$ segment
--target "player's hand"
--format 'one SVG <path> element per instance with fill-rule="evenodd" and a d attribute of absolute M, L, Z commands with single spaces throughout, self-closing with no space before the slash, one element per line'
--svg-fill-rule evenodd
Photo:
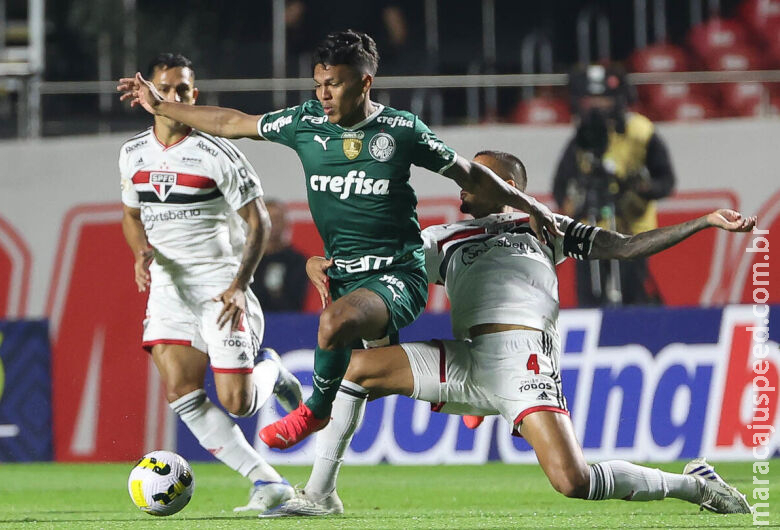
<path fill-rule="evenodd" d="M 323 310 L 330 301 L 329 284 L 329 279 L 326 272 L 333 264 L 333 259 L 328 260 L 322 257 L 314 256 L 307 260 L 306 267 L 307 274 L 310 280 L 317 290 L 321 300 Z"/>
<path fill-rule="evenodd" d="M 231 286 L 225 291 L 211 300 L 217 302 L 222 301 L 223 307 L 217 319 L 217 323 L 220 330 L 229 322 L 231 331 L 235 331 L 239 330 L 244 315 L 246 311 L 246 298 L 243 290 L 237 287 Z"/>
<path fill-rule="evenodd" d="M 134 278 L 139 292 L 144 292 L 150 284 L 151 278 L 149 271 L 149 268 L 154 257 L 154 250 L 150 246 L 139 251 L 136 257 L 134 265 Z"/>
<path fill-rule="evenodd" d="M 544 242 L 548 242 L 544 230 L 545 228 L 550 236 L 556 237 L 563 237 L 564 234 L 561 232 L 557 222 L 551 210 L 546 205 L 536 200 L 532 205 L 529 212 L 530 220 L 529 218 L 530 225 L 538 240 Z"/>
<path fill-rule="evenodd" d="M 156 108 L 163 99 L 162 95 L 159 93 L 152 83 L 144 79 L 139 72 L 133 78 L 121 78 L 117 87 L 117 91 L 121 92 L 120 101 L 130 100 L 131 107 L 140 105 L 151 114 L 156 114 Z"/>
<path fill-rule="evenodd" d="M 721 209 L 707 215 L 707 221 L 709 225 L 723 229 L 732 232 L 749 232 L 755 227 L 757 220 L 757 216 L 743 217 L 739 212 L 729 209 Z"/>

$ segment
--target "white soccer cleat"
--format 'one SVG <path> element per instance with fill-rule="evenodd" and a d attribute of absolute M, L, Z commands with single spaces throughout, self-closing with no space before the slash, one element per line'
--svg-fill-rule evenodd
<path fill-rule="evenodd" d="M 294 497 L 278 507 L 269 510 L 258 515 L 262 518 L 284 517 L 307 516 L 322 516 L 342 514 L 344 511 L 343 504 L 335 490 L 324 497 L 315 500 L 307 497 L 303 490 L 296 490 Z"/>
<path fill-rule="evenodd" d="M 270 348 L 262 348 L 256 358 L 257 362 L 252 373 L 252 377 L 257 389 L 258 408 L 264 404 L 272 394 L 276 395 L 278 401 L 287 412 L 294 410 L 300 404 L 302 396 L 302 386 L 295 376 L 284 367 L 277 352 Z"/>
<path fill-rule="evenodd" d="M 278 367 L 278 375 L 273 388 L 273 392 L 280 404 L 288 413 L 297 408 L 301 402 L 302 398 L 302 387 L 299 381 L 289 370 L 285 368 L 278 353 L 271 348 L 265 348 L 261 351 L 269 361 L 273 361 Z"/>
<path fill-rule="evenodd" d="M 752 513 L 752 509 L 745 496 L 734 487 L 727 484 L 715 471 L 713 466 L 707 463 L 705 459 L 701 457 L 688 462 L 683 470 L 683 474 L 696 477 L 702 488 L 702 499 L 699 508 L 721 514 L 734 513 Z"/>
<path fill-rule="evenodd" d="M 234 512 L 256 511 L 265 512 L 281 505 L 295 496 L 295 490 L 284 478 L 281 482 L 272 482 L 256 481 L 251 489 L 248 503 L 244 506 L 234 508 Z"/>

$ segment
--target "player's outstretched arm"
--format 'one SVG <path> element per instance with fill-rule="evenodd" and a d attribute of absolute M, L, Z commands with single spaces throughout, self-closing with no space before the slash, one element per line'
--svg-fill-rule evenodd
<path fill-rule="evenodd" d="M 756 223 L 756 216 L 744 217 L 737 211 L 726 209 L 721 209 L 704 216 L 682 223 L 645 232 L 636 235 L 630 236 L 607 230 L 600 230 L 595 234 L 591 251 L 589 255 L 590 259 L 629 259 L 648 256 L 664 250 L 678 243 L 699 231 L 711 227 L 716 227 L 732 232 L 747 232 L 753 229 Z"/>
<path fill-rule="evenodd" d="M 257 130 L 257 125 L 260 115 L 250 115 L 234 109 L 219 107 L 189 105 L 165 100 L 155 88 L 153 84 L 142 77 L 139 72 L 133 78 L 121 78 L 117 87 L 121 101 L 129 100 L 131 106 L 140 105 L 151 114 L 164 116 L 176 121 L 212 135 L 228 138 L 245 138 L 262 139 Z"/>
<path fill-rule="evenodd" d="M 463 189 L 471 193 L 485 197 L 493 202 L 507 205 L 527 213 L 531 216 L 530 222 L 532 228 L 540 240 L 545 241 L 544 228 L 553 236 L 563 236 L 551 211 L 548 207 L 531 196 L 508 184 L 501 179 L 490 169 L 478 163 L 473 162 L 463 157 L 458 156 L 456 162 L 444 172 L 445 176 L 454 180 Z"/>

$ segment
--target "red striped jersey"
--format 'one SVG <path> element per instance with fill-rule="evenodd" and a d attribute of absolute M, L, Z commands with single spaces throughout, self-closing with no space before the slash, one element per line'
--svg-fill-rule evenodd
<path fill-rule="evenodd" d="M 150 269 L 153 284 L 224 284 L 233 280 L 239 266 L 245 240 L 243 222 L 236 212 L 247 203 L 262 196 L 262 188 L 256 173 L 243 154 L 229 141 L 194 130 L 175 144 L 168 146 L 160 144 L 151 127 L 122 144 L 119 158 L 122 202 L 129 207 L 139 209 L 148 241 L 155 250 L 155 258 Z"/>
<path fill-rule="evenodd" d="M 582 224 L 564 216 L 555 215 L 565 236 L 551 238 L 549 243 L 540 242 L 533 233 L 526 214 L 511 213 L 490 215 L 482 218 L 429 227 L 422 231 L 429 283 L 444 284 L 451 303 L 451 317 L 454 336 L 459 339 L 468 339 L 468 330 L 474 325 L 491 323 L 523 325 L 551 333 L 557 333 L 556 325 L 559 307 L 558 284 L 555 266 L 568 257 L 583 260 L 588 258 L 594 237 L 599 228 Z"/>

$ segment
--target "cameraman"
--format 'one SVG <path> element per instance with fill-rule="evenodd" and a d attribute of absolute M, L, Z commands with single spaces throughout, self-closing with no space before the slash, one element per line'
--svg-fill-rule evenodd
<path fill-rule="evenodd" d="M 655 200 L 671 195 L 675 182 L 675 177 L 666 145 L 656 132 L 653 124 L 644 116 L 626 109 L 634 101 L 633 90 L 627 83 L 624 73 L 615 67 L 592 65 L 572 72 L 569 78 L 569 90 L 577 130 L 562 154 L 554 179 L 553 194 L 563 213 L 571 217 L 628 234 L 637 234 L 657 227 L 657 210 Z M 605 305 L 661 303 L 660 296 L 653 282 L 644 259 L 620 262 L 577 262 L 577 289 L 579 305 L 585 307 Z"/>

